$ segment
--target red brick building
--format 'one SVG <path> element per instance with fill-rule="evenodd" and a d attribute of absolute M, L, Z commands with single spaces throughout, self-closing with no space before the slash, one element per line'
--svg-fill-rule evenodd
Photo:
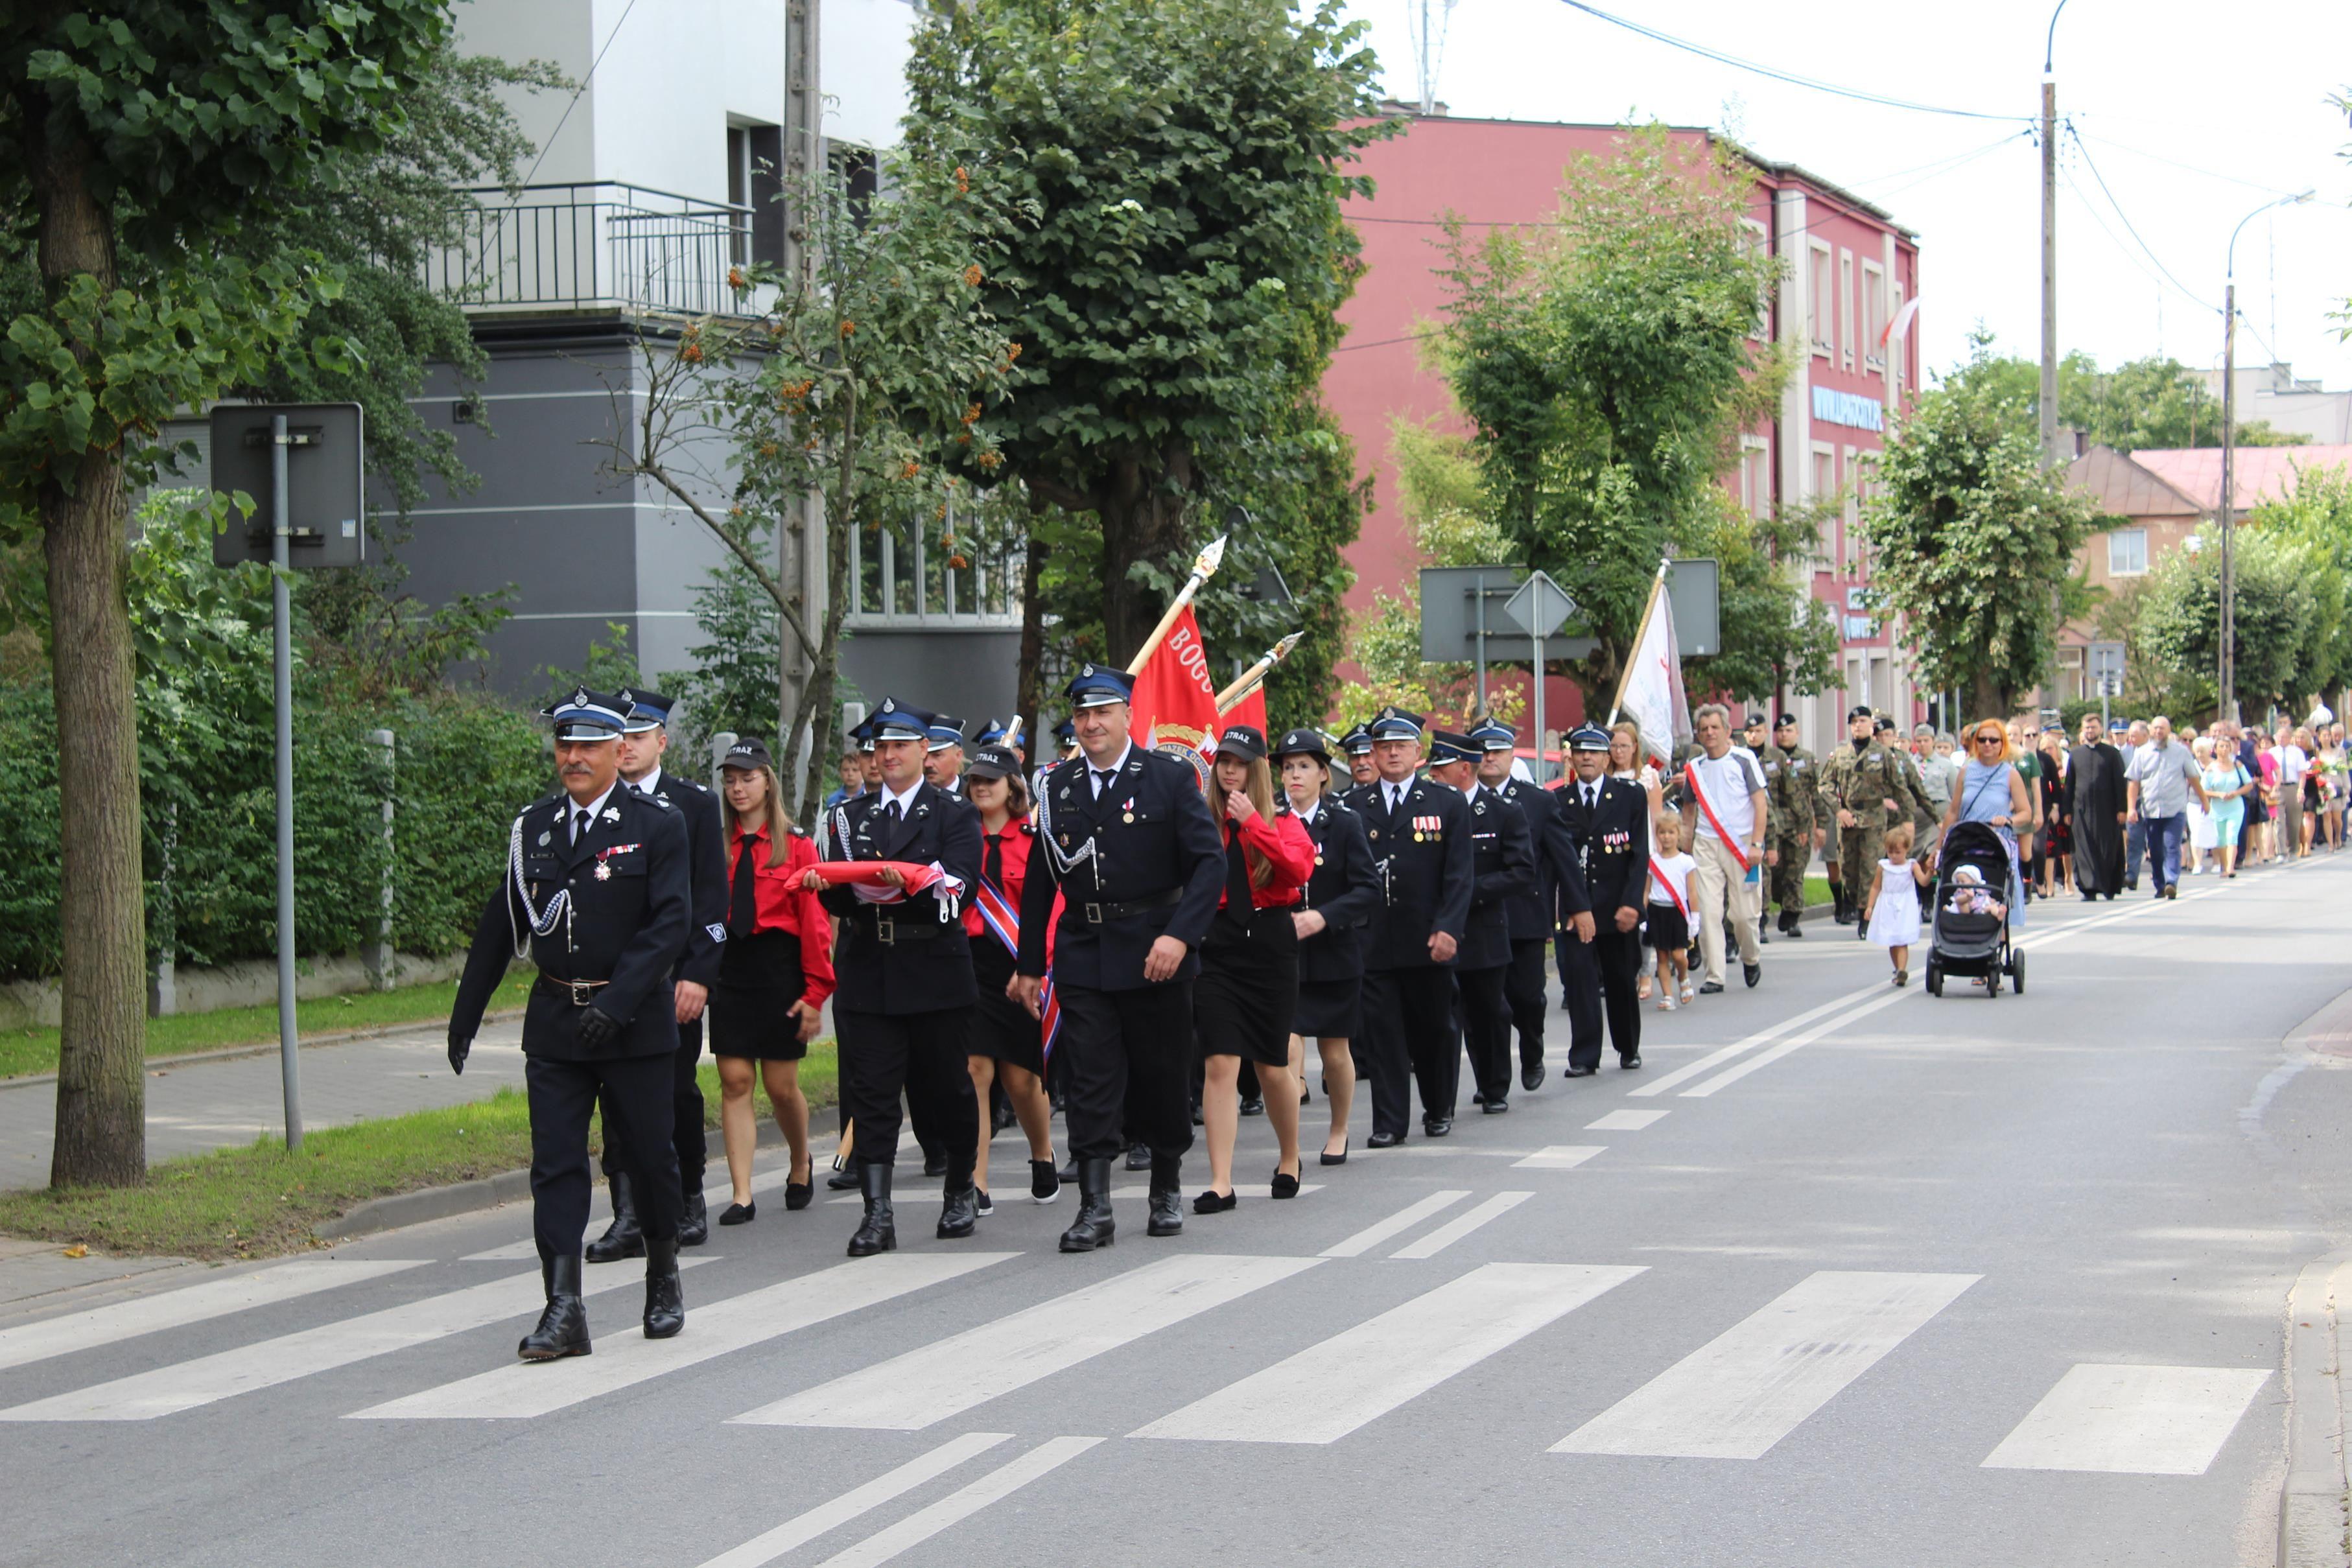
<path fill-rule="evenodd" d="M 1814 596 L 1832 604 L 1842 631 L 1842 689 L 1798 702 L 1807 744 L 1818 748 L 1840 733 L 1843 706 L 1863 699 L 1907 716 L 1914 711 L 1912 685 L 1898 637 L 1867 612 L 1868 557 L 1853 528 L 1890 411 L 1917 382 L 1916 333 L 1882 348 L 1889 322 L 1917 292 L 1917 241 L 1882 210 L 1793 165 L 1769 162 L 1739 149 L 1756 173 L 1748 223 L 1757 246 L 1783 259 L 1782 279 L 1760 329 L 1790 345 L 1793 374 L 1776 417 L 1748 434 L 1738 465 L 1723 479 L 1753 512 L 1826 496 L 1843 497 L 1843 516 L 1823 531 L 1812 580 Z M 1394 594 L 1412 582 L 1421 562 L 1394 504 L 1394 476 L 1388 455 L 1391 419 L 1423 420 L 1450 407 L 1443 379 L 1421 368 L 1421 337 L 1443 314 L 1439 221 L 1449 213 L 1479 226 L 1540 223 L 1556 211 L 1565 169 L 1580 154 L 1607 155 L 1621 132 L 1613 126 L 1469 120 L 1415 116 L 1405 133 L 1365 151 L 1360 168 L 1377 183 L 1376 196 L 1349 203 L 1368 268 L 1344 317 L 1349 330 L 1325 383 L 1325 395 L 1374 474 L 1375 505 L 1349 557 L 1359 574 L 1350 606 L 1368 608 L 1375 590 Z M 1573 685 L 1556 676 L 1546 696 L 1554 728 L 1572 723 L 1580 705 Z M 1709 141 L 1711 131 L 1676 128 L 1676 140 Z"/>

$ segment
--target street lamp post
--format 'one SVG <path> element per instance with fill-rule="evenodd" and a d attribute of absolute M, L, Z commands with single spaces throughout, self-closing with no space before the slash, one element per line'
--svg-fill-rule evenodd
<path fill-rule="evenodd" d="M 2055 139 L 2054 28 L 2066 0 L 2060 0 L 2052 16 L 2045 41 L 2044 73 L 2042 85 L 2042 350 L 2039 390 L 2039 434 L 2044 468 L 2054 467 L 2058 461 L 2058 402 L 2057 381 L 2055 192 L 2056 164 Z"/>
<path fill-rule="evenodd" d="M 2219 626 L 2218 713 L 2233 723 L 2240 718 L 2235 695 L 2234 604 L 2234 514 L 2233 464 L 2234 409 L 2234 246 L 2240 233 L 2252 218 L 2281 206 L 2306 203 L 2316 193 L 2309 190 L 2264 204 L 2242 218 L 2233 230 L 2225 254 L 2224 353 L 2221 478 L 2216 519 L 2219 535 Z"/>

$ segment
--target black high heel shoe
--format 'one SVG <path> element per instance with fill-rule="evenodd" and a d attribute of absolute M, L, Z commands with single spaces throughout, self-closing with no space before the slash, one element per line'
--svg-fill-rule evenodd
<path fill-rule="evenodd" d="M 1300 1189 L 1299 1175 L 1284 1173 L 1277 1169 L 1273 1176 L 1271 1183 L 1271 1198 L 1277 1200 L 1296 1198 Z"/>
<path fill-rule="evenodd" d="M 1326 1166 L 1342 1166 L 1348 1162 L 1349 1146 L 1351 1140 L 1351 1135 L 1344 1140 L 1342 1151 L 1336 1155 L 1324 1151 L 1319 1154 L 1319 1163 Z"/>

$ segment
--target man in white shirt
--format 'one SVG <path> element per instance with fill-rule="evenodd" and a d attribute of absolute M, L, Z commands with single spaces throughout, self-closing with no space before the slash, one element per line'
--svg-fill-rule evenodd
<path fill-rule="evenodd" d="M 2278 773 L 2276 818 L 2279 823 L 2279 854 L 2299 858 L 2308 852 L 2304 841 L 2303 781 L 2309 768 L 2309 753 L 2297 742 L 2308 737 L 2283 723 L 2276 727 L 2274 756 Z"/>
<path fill-rule="evenodd" d="M 1687 759 L 1679 795 L 1685 823 L 1695 825 L 1691 854 L 1697 864 L 1690 878 L 1694 921 L 1698 933 L 1704 968 L 1703 995 L 1722 992 L 1725 957 L 1722 922 L 1727 906 L 1733 918 L 1746 984 L 1752 988 L 1760 979 L 1760 955 L 1757 936 L 1757 904 L 1761 878 L 1750 881 L 1749 868 L 1762 866 L 1768 804 L 1764 777 L 1753 755 L 1732 747 L 1727 709 L 1710 703 L 1699 708 L 1693 720 L 1699 749 Z"/>

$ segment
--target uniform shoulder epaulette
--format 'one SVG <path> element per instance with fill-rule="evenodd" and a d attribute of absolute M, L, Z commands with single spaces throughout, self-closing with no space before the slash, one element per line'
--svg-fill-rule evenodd
<path fill-rule="evenodd" d="M 664 795 L 656 791 L 652 793 L 637 792 L 637 798 L 650 802 L 660 810 L 667 811 L 676 809 L 670 800 Z"/>
<path fill-rule="evenodd" d="M 1020 831 L 1024 836 L 1034 836 L 1036 830 L 1034 821 L 1024 818 L 1020 824 Z"/>
<path fill-rule="evenodd" d="M 1334 793 L 1325 795 L 1322 804 L 1323 810 L 1336 810 L 1351 815 L 1357 814 L 1354 808 L 1342 794 Z"/>
<path fill-rule="evenodd" d="M 707 794 L 711 792 L 708 785 L 698 780 L 690 780 L 694 788 L 699 791 Z"/>

